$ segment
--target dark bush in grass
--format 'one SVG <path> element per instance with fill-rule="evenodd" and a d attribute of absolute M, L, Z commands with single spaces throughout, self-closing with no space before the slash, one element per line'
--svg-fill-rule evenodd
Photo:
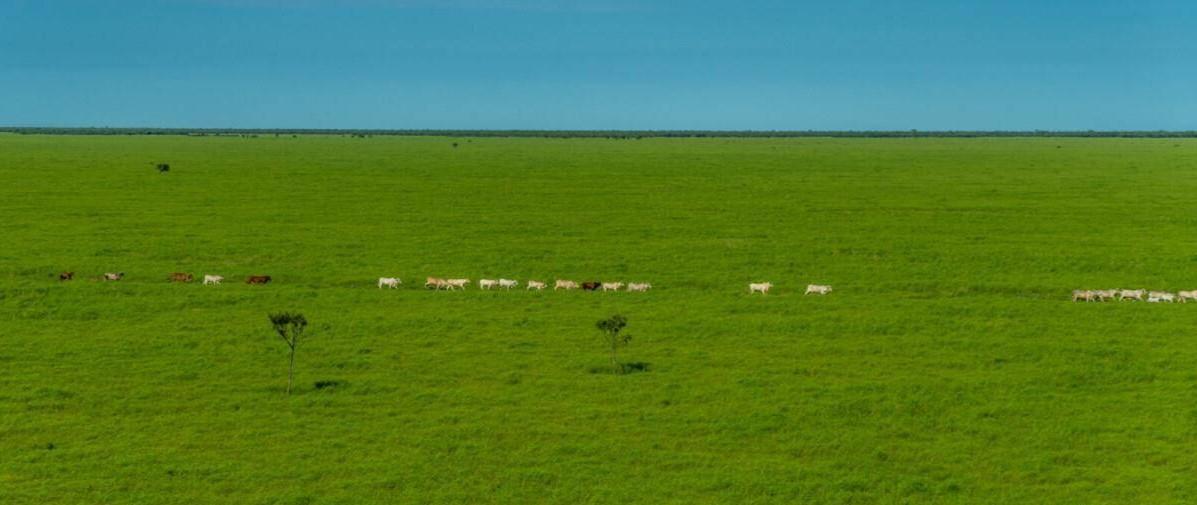
<path fill-rule="evenodd" d="M 338 388 L 347 385 L 345 382 L 336 380 L 322 380 L 314 382 L 314 386 L 316 390 L 333 389 Z"/>

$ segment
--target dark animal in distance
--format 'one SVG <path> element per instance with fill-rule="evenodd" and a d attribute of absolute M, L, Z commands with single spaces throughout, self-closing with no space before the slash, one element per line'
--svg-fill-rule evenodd
<path fill-rule="evenodd" d="M 58 277 L 59 281 L 68 281 L 72 280 L 74 276 L 74 272 L 69 271 L 65 271 L 60 273 Z"/>
<path fill-rule="evenodd" d="M 258 276 L 250 276 L 246 279 L 246 283 L 251 285 L 258 284 L 267 284 L 272 280 L 270 276 L 266 275 L 262 275 Z"/>
<path fill-rule="evenodd" d="M 601 288 L 602 283 L 599 281 L 594 281 L 592 282 L 583 282 L 582 285 L 583 290 L 590 291 L 595 291 Z"/>
<path fill-rule="evenodd" d="M 171 282 L 181 282 L 188 283 L 193 281 L 194 277 L 192 274 L 186 273 L 175 272 L 170 275 L 169 280 Z"/>
<path fill-rule="evenodd" d="M 170 171 L 170 165 L 166 163 L 160 163 L 156 164 L 156 169 L 161 173 L 166 173 Z"/>

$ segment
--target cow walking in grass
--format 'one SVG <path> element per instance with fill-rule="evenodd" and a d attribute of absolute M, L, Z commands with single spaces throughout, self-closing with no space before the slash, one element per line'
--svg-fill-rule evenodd
<path fill-rule="evenodd" d="M 446 281 L 447 289 L 451 290 L 460 289 L 464 290 L 468 284 L 470 284 L 471 280 L 464 278 L 459 278 L 457 279 L 447 279 Z"/>
<path fill-rule="evenodd" d="M 601 290 L 605 292 L 608 291 L 617 291 L 624 286 L 624 282 L 602 282 L 601 285 Z"/>
<path fill-rule="evenodd" d="M 569 290 L 574 289 L 578 289 L 579 285 L 577 282 L 569 280 L 561 280 L 559 279 L 555 281 L 554 287 L 554 291 L 561 289 Z"/>
<path fill-rule="evenodd" d="M 1082 301 L 1087 302 L 1093 301 L 1097 298 L 1093 290 L 1072 290 L 1072 302 Z"/>
<path fill-rule="evenodd" d="M 809 284 L 806 288 L 804 295 L 816 294 L 820 295 L 824 295 L 828 294 L 833 291 L 831 285 L 825 285 Z"/>
<path fill-rule="evenodd" d="M 485 290 L 489 290 L 493 287 L 497 286 L 500 283 L 496 280 L 490 279 L 480 279 L 478 282 L 479 289 Z"/>
<path fill-rule="evenodd" d="M 1160 291 L 1149 291 L 1147 302 L 1152 303 L 1170 303 L 1175 301 L 1175 297 L 1172 293 Z"/>
<path fill-rule="evenodd" d="M 400 278 L 394 277 L 395 278 L 387 277 L 380 277 L 378 280 L 378 288 L 381 289 L 385 286 L 391 289 L 397 289 L 402 282 Z"/>
<path fill-rule="evenodd" d="M 1181 303 L 1187 303 L 1186 300 L 1192 300 L 1197 301 L 1197 290 L 1193 290 L 1189 291 L 1179 291 L 1177 294 L 1177 300 Z"/>
<path fill-rule="evenodd" d="M 225 277 L 218 275 L 204 275 L 203 280 L 203 285 L 218 285 L 222 283 Z"/>
<path fill-rule="evenodd" d="M 503 289 L 510 290 L 518 285 L 518 281 L 510 279 L 502 279 L 502 278 L 498 280 L 498 286 Z"/>
<path fill-rule="evenodd" d="M 546 289 L 546 283 L 541 281 L 529 280 L 526 285 L 526 290 L 530 290 L 534 289 L 539 291 Z"/>
<path fill-rule="evenodd" d="M 750 283 L 749 286 L 750 294 L 759 293 L 763 294 L 767 294 L 774 285 L 770 282 L 765 282 L 763 283 Z"/>
<path fill-rule="evenodd" d="M 1119 291 L 1118 296 L 1119 300 L 1123 300 L 1142 301 L 1147 291 L 1141 289 L 1132 290 L 1124 289 Z"/>
<path fill-rule="evenodd" d="M 424 287 L 433 289 L 438 290 L 445 289 L 449 289 L 448 281 L 442 278 L 427 277 Z"/>
<path fill-rule="evenodd" d="M 652 285 L 649 283 L 629 283 L 627 286 L 627 291 L 632 292 L 645 292 L 652 288 Z"/>

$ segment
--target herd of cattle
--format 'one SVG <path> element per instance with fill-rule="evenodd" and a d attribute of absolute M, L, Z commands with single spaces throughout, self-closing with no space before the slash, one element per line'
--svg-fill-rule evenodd
<path fill-rule="evenodd" d="M 189 283 L 195 280 L 194 274 L 176 272 L 169 275 L 167 280 L 171 282 Z M 253 285 L 262 285 L 271 282 L 272 278 L 268 275 L 252 275 L 247 277 L 245 283 Z M 121 281 L 125 276 L 125 272 L 106 272 L 99 276 L 92 279 L 106 281 Z M 219 275 L 203 275 L 203 285 L 214 285 L 221 284 L 226 278 Z M 71 271 L 60 272 L 57 278 L 61 281 L 68 281 L 73 280 L 75 276 L 75 272 Z"/>
<path fill-rule="evenodd" d="M 1131 290 L 1123 289 L 1111 289 L 1107 290 L 1073 290 L 1072 295 L 1072 301 L 1099 302 L 1119 300 L 1144 301 L 1145 296 L 1148 303 L 1169 303 L 1177 301 L 1185 304 L 1187 299 L 1197 301 L 1197 290 L 1181 291 L 1175 294 L 1163 291 L 1149 291 L 1142 289 Z"/>
<path fill-rule="evenodd" d="M 1145 301 L 1151 303 L 1163 303 L 1197 301 L 1197 290 L 1176 292 L 1120 289 L 1103 290 L 1072 290 L 1072 301 L 1101 302 L 1118 300 Z M 622 289 L 632 292 L 646 292 L 653 286 L 646 282 L 609 282 L 593 281 L 579 282 L 557 279 L 553 285 L 553 290 L 618 291 Z M 463 290 L 473 282 L 467 278 L 447 278 L 428 277 L 423 286 L 428 289 L 439 290 Z M 478 287 L 483 290 L 500 289 L 509 290 L 519 286 L 519 281 L 510 279 L 479 279 Z M 808 284 L 804 294 L 826 295 L 832 292 L 832 287 L 828 285 Z M 379 277 L 377 284 L 378 288 L 398 288 L 402 281 L 399 277 Z M 759 293 L 766 294 L 774 287 L 771 282 L 749 283 L 749 294 Z M 169 275 L 168 280 L 172 282 L 188 283 L 196 280 L 193 274 L 176 272 Z M 251 285 L 263 285 L 272 281 L 270 275 L 250 275 L 244 281 Z M 125 272 L 107 272 L 94 279 L 106 281 L 119 281 L 125 277 Z M 204 275 L 202 281 L 204 285 L 220 285 L 226 278 L 219 275 Z M 526 290 L 543 290 L 548 286 L 545 281 L 529 280 L 525 282 Z M 69 281 L 74 279 L 76 272 L 66 271 L 59 274 L 59 281 Z"/>
<path fill-rule="evenodd" d="M 653 287 L 650 283 L 636 283 L 590 281 L 578 283 L 574 281 L 557 279 L 553 287 L 554 291 L 564 289 L 564 290 L 581 289 L 588 291 L 617 291 L 621 289 L 634 292 L 645 292 Z M 463 290 L 473 282 L 466 278 L 453 278 L 449 279 L 433 277 L 428 277 L 423 286 L 428 289 L 439 290 Z M 479 289 L 488 290 L 495 288 L 509 290 L 519 286 L 519 281 L 510 279 L 479 279 L 478 284 Z M 396 288 L 402 283 L 401 279 L 384 277 L 379 279 L 378 284 L 379 288 L 387 287 Z M 546 282 L 534 280 L 527 280 L 525 290 L 544 290 L 547 286 Z"/>
<path fill-rule="evenodd" d="M 553 285 L 553 290 L 618 291 L 622 289 L 631 292 L 646 292 L 653 288 L 652 283 L 642 282 L 613 282 L 591 281 L 581 282 L 557 279 Z M 471 278 L 447 278 L 428 277 L 424 284 L 425 289 L 442 290 L 463 290 L 472 283 Z M 477 286 L 483 290 L 500 289 L 509 290 L 520 285 L 518 280 L 502 278 L 498 279 L 480 279 Z M 396 289 L 403 283 L 399 277 L 379 277 L 377 284 L 378 289 L 387 288 Z M 189 283 L 195 281 L 195 275 L 188 273 L 174 272 L 167 277 L 168 282 Z M 812 294 L 825 295 L 833 291 L 830 285 L 809 284 L 804 294 Z M 770 282 L 749 284 L 749 294 L 759 293 L 767 295 L 774 285 Z M 262 285 L 271 282 L 271 275 L 251 275 L 246 278 L 245 283 L 253 285 Z M 126 276 L 124 272 L 107 272 L 94 279 L 106 281 L 120 281 Z M 222 275 L 204 275 L 202 281 L 204 285 L 219 285 L 226 279 Z M 545 290 L 548 285 L 545 281 L 529 280 L 525 282 L 526 290 Z M 58 280 L 63 281 L 74 280 L 75 272 L 67 271 L 59 273 Z"/>

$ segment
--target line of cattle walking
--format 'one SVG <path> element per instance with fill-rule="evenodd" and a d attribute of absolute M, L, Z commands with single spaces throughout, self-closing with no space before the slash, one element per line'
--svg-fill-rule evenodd
<path fill-rule="evenodd" d="M 1151 303 L 1169 303 L 1177 301 L 1185 304 L 1187 299 L 1197 301 L 1197 290 L 1185 291 L 1180 291 L 1174 294 L 1166 291 L 1150 291 L 1142 289 L 1131 290 L 1123 289 L 1111 289 L 1107 290 L 1072 290 L 1072 302 L 1101 302 L 1117 300 L 1144 301 Z"/>
<path fill-rule="evenodd" d="M 617 291 L 621 289 L 636 292 L 645 292 L 653 287 L 650 283 L 642 282 L 636 283 L 590 281 L 578 283 L 574 281 L 558 279 L 554 282 L 553 290 L 563 290 L 582 289 L 588 291 Z M 427 277 L 423 287 L 428 289 L 439 290 L 451 290 L 464 289 L 473 281 L 466 278 L 453 278 L 449 279 L 433 277 Z M 479 289 L 488 290 L 495 288 L 509 290 L 518 286 L 520 281 L 509 279 L 502 278 L 498 279 L 479 279 L 478 284 Z M 397 288 L 402 282 L 399 278 L 379 277 L 378 288 L 384 287 Z M 525 290 L 544 290 L 547 286 L 546 282 L 528 279 Z"/>
<path fill-rule="evenodd" d="M 272 277 L 268 275 L 251 275 L 246 278 L 245 283 L 253 285 L 262 285 L 272 282 Z M 194 275 L 187 273 L 181 273 L 177 272 L 169 275 L 167 281 L 174 282 L 189 283 L 195 280 Z M 126 274 L 123 272 L 106 272 L 99 276 L 92 279 L 112 282 L 123 280 Z M 203 284 L 208 285 L 215 285 L 220 284 L 225 280 L 225 276 L 215 275 L 203 275 Z M 73 280 L 75 276 L 75 272 L 71 271 L 60 272 L 57 278 L 61 281 L 69 281 Z"/>
<path fill-rule="evenodd" d="M 553 290 L 618 291 L 622 289 L 631 292 L 646 292 L 652 288 L 652 284 L 645 282 L 612 282 L 592 281 L 580 282 L 557 279 L 553 285 Z M 473 282 L 470 278 L 446 278 L 428 277 L 424 285 L 425 289 L 442 290 L 463 290 Z M 479 279 L 478 284 L 479 289 L 488 290 L 495 288 L 507 290 L 518 287 L 520 283 L 516 280 L 502 278 L 498 279 Z M 403 283 L 399 277 L 379 277 L 377 284 L 378 289 L 387 288 L 396 289 Z M 767 295 L 774 286 L 771 282 L 749 283 L 749 294 L 759 293 Z M 832 292 L 832 287 L 828 285 L 808 284 L 804 294 L 826 295 Z M 169 282 L 188 283 L 195 281 L 195 276 L 189 273 L 175 272 L 166 277 Z M 245 283 L 253 285 L 262 285 L 273 281 L 270 275 L 251 275 L 246 278 Z M 121 281 L 125 276 L 124 272 L 107 272 L 93 279 L 107 281 Z M 202 280 L 204 285 L 218 285 L 223 283 L 226 277 L 219 275 L 204 275 Z M 527 280 L 525 290 L 544 290 L 549 285 L 545 282 L 536 280 Z M 69 281 L 74 279 L 76 272 L 67 271 L 59 273 L 59 281 Z"/>

